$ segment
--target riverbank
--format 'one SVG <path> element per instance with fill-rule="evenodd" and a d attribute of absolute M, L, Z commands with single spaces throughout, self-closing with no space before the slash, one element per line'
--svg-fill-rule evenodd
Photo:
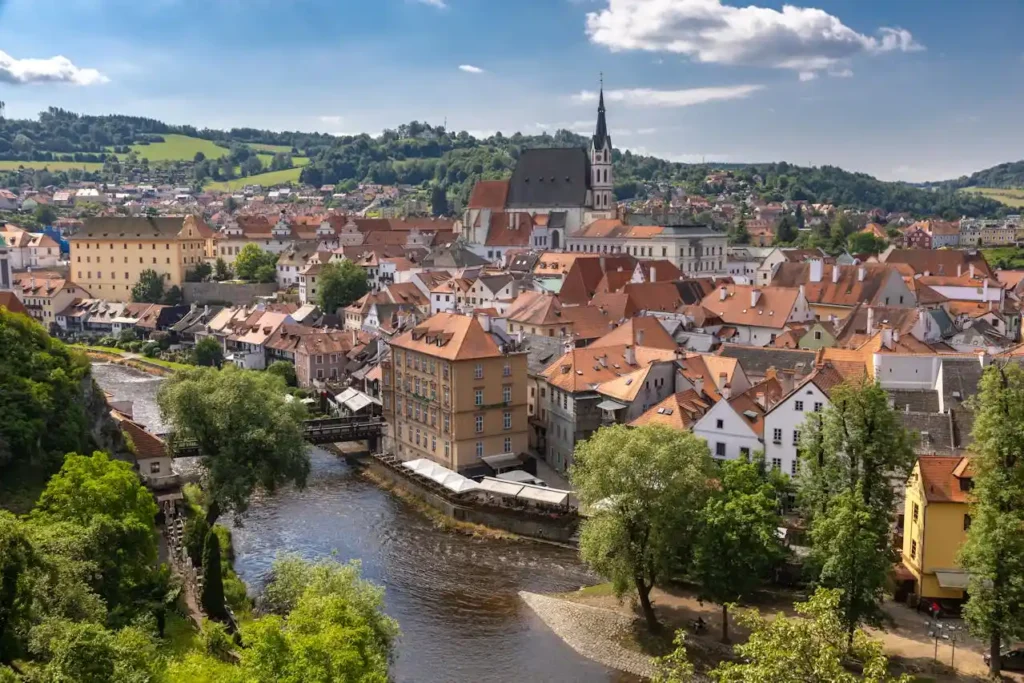
<path fill-rule="evenodd" d="M 167 376 L 178 370 L 187 370 L 194 366 L 159 359 L 149 358 L 111 347 L 97 347 L 70 343 L 69 347 L 83 352 L 90 360 L 117 364 L 126 366 L 152 375 Z"/>

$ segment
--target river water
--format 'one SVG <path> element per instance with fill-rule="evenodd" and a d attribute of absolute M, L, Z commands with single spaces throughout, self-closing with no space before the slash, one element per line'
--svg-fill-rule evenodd
<path fill-rule="evenodd" d="M 594 577 L 580 564 L 574 551 L 540 544 L 479 540 L 438 530 L 406 504 L 356 475 L 343 460 L 319 448 L 311 449 L 311 477 L 305 490 L 286 489 L 271 497 L 254 499 L 241 527 L 234 529 L 236 569 L 255 594 L 263 585 L 276 554 L 290 551 L 311 559 L 333 556 L 340 560 L 360 559 L 364 576 L 385 587 L 385 610 L 397 620 L 402 631 L 392 676 L 399 682 L 464 682 L 468 683 L 622 681 L 633 680 L 579 656 L 560 640 L 517 597 L 520 590 L 540 592 L 568 591 L 594 582 Z M 164 431 L 154 399 L 161 380 L 119 365 L 96 364 L 93 372 L 101 387 L 118 399 L 133 401 L 135 419 L 154 432 Z"/>

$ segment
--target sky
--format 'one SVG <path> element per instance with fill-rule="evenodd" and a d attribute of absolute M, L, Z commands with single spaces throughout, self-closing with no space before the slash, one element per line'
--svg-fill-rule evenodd
<path fill-rule="evenodd" d="M 1017 0 L 814 0 L 795 5 L 755 0 L 553 0 L 0 0 L 0 96 L 9 117 L 32 117 L 51 105 L 88 114 L 120 113 L 153 117 L 174 124 L 373 134 L 415 119 L 477 134 L 553 131 L 561 127 L 588 134 L 594 129 L 597 91 L 603 73 L 609 129 L 616 147 L 682 162 L 789 162 L 802 165 L 834 165 L 891 180 L 942 180 L 1024 157 L 1024 3 Z"/>

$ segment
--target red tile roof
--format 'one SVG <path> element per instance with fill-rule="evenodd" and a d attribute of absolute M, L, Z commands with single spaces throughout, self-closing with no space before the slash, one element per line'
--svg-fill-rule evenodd
<path fill-rule="evenodd" d="M 490 209 L 495 210 L 504 209 L 509 191 L 509 180 L 481 180 L 476 183 L 470 196 L 467 208 L 472 209 Z"/>
<path fill-rule="evenodd" d="M 964 503 L 969 502 L 966 493 L 960 486 L 960 480 L 954 472 L 970 475 L 969 468 L 961 462 L 969 459 L 962 457 L 933 456 L 920 456 L 918 463 L 926 498 L 931 503 Z"/>

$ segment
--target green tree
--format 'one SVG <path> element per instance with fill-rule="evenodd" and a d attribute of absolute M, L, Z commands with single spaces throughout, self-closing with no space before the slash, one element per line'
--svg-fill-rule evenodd
<path fill-rule="evenodd" d="M 280 486 L 291 482 L 303 487 L 310 467 L 302 426 L 306 410 L 300 402 L 287 402 L 284 382 L 275 375 L 227 366 L 222 370 L 202 368 L 178 372 L 165 381 L 157 397 L 163 419 L 172 427 L 177 438 L 195 439 L 203 456 L 201 461 L 206 475 L 207 521 L 211 526 L 223 511 L 231 510 L 238 516 L 246 511 L 250 496 L 257 487 L 272 493 Z"/>
<path fill-rule="evenodd" d="M 284 360 L 278 360 L 270 364 L 267 368 L 266 372 L 280 376 L 287 386 L 293 387 L 297 386 L 297 378 L 294 364 Z"/>
<path fill-rule="evenodd" d="M 706 443 L 689 432 L 681 432 L 661 426 L 647 426 L 635 429 L 618 425 L 600 429 L 593 437 L 577 445 L 570 476 L 582 506 L 588 511 L 581 530 L 580 555 L 597 572 L 611 581 L 616 594 L 620 597 L 634 589 L 650 630 L 661 628 L 650 601 L 650 591 L 658 581 L 689 565 L 699 529 L 699 514 L 708 496 L 711 462 Z"/>
<path fill-rule="evenodd" d="M 141 272 L 137 283 L 132 287 L 131 296 L 133 302 L 142 303 L 160 303 L 164 295 L 164 280 L 154 269 L 146 269 Z"/>
<path fill-rule="evenodd" d="M 256 175 L 263 172 L 263 168 L 262 163 L 258 157 L 259 156 L 255 156 L 251 156 L 242 163 L 241 167 L 243 175 Z"/>
<path fill-rule="evenodd" d="M 782 217 L 776 227 L 775 232 L 774 245 L 779 246 L 785 246 L 790 244 L 796 240 L 798 236 L 797 230 L 788 214 Z"/>
<path fill-rule="evenodd" d="M 749 243 L 751 238 L 746 225 L 746 220 L 741 216 L 736 223 L 734 228 L 729 236 L 729 240 L 731 244 L 744 245 Z"/>
<path fill-rule="evenodd" d="M 193 162 L 197 164 L 201 162 L 205 161 L 206 158 L 204 152 L 198 151 L 194 154 Z"/>
<path fill-rule="evenodd" d="M 203 574 L 203 584 L 201 598 L 201 604 L 205 613 L 214 619 L 223 620 L 228 616 L 225 607 L 220 545 L 217 534 L 211 532 L 206 535 L 202 560 Z"/>
<path fill-rule="evenodd" d="M 999 653 L 1004 643 L 1024 638 L 1024 535 L 1020 532 L 1024 524 L 1024 433 L 1020 430 L 1024 422 L 1024 370 L 1019 364 L 991 365 L 985 370 L 976 399 L 971 465 L 974 471 L 971 499 L 971 524 L 959 560 L 969 575 L 968 596 L 965 617 L 973 633 L 988 640 L 991 675 L 999 677 L 1001 666 Z"/>
<path fill-rule="evenodd" d="M 112 681 L 123 681 L 129 683 L 141 683 L 154 680 L 160 659 L 152 638 L 143 630 L 134 626 L 111 631 L 96 623 L 76 623 L 54 619 L 34 630 L 32 645 L 35 655 L 44 663 L 31 679 L 43 683 L 108 683 Z"/>
<path fill-rule="evenodd" d="M 269 265 L 276 268 L 276 258 L 273 254 L 263 251 L 256 243 L 247 243 L 240 251 L 234 262 L 234 270 L 237 277 L 244 280 L 256 280 L 259 269 L 263 266 Z"/>
<path fill-rule="evenodd" d="M 447 215 L 449 210 L 447 195 L 445 188 L 440 185 L 436 185 L 432 188 L 431 195 L 431 212 L 433 216 L 438 217 Z"/>
<path fill-rule="evenodd" d="M 256 282 L 265 283 L 274 282 L 276 278 L 276 265 L 272 263 L 266 263 L 257 267 L 253 278 Z"/>
<path fill-rule="evenodd" d="M 190 270 L 186 271 L 185 278 L 186 282 L 201 282 L 207 279 L 211 276 L 213 269 L 208 262 L 203 261 Z M 222 261 L 222 259 L 217 260 Z"/>
<path fill-rule="evenodd" d="M 51 206 L 44 204 L 39 204 L 34 211 L 34 218 L 40 225 L 47 226 L 51 226 L 58 217 L 56 210 Z"/>
<path fill-rule="evenodd" d="M 32 600 L 31 570 L 39 565 L 39 561 L 22 522 L 10 513 L 0 510 L 0 665 L 12 662 L 21 652 L 24 638 L 30 623 Z"/>
<path fill-rule="evenodd" d="M 213 276 L 216 281 L 224 281 L 231 278 L 231 271 L 226 262 L 222 257 L 218 257 L 215 262 Z"/>
<path fill-rule="evenodd" d="M 848 248 L 851 254 L 877 254 L 885 250 L 887 243 L 871 233 L 857 232 L 850 235 L 847 239 Z"/>
<path fill-rule="evenodd" d="M 165 305 L 175 306 L 181 304 L 183 301 L 183 293 L 180 287 L 176 285 L 174 285 L 167 290 L 163 296 L 160 302 Z"/>
<path fill-rule="evenodd" d="M 694 575 L 701 582 L 701 596 L 722 606 L 722 642 L 728 642 L 728 603 L 748 598 L 762 585 L 783 554 L 777 534 L 781 522 L 774 487 L 760 475 L 758 464 L 742 461 L 722 462 L 718 488 L 710 496 L 701 513 L 701 526 L 694 554 Z"/>
<path fill-rule="evenodd" d="M 914 460 L 911 438 L 890 406 L 888 396 L 878 384 L 839 384 L 830 394 L 831 404 L 824 412 L 810 414 L 803 427 L 800 448 L 799 492 L 805 515 L 809 518 L 812 543 L 812 561 L 820 569 L 819 582 L 825 586 L 840 589 L 841 620 L 851 639 L 857 626 L 863 623 L 876 624 L 881 616 L 880 605 L 889 571 L 898 558 L 890 539 L 890 530 L 894 523 L 894 493 L 890 477 L 906 477 Z"/>
<path fill-rule="evenodd" d="M 198 341 L 193 350 L 193 359 L 196 365 L 208 367 L 213 367 L 220 368 L 223 362 L 223 350 L 221 344 L 213 336 L 205 336 Z"/>
<path fill-rule="evenodd" d="M 795 212 L 795 224 L 798 231 L 805 229 L 805 219 L 802 207 L 802 204 L 797 204 Z"/>
<path fill-rule="evenodd" d="M 734 648 L 739 661 L 723 663 L 711 672 L 711 678 L 718 683 L 911 683 L 911 676 L 905 675 L 895 678 L 888 674 L 889 665 L 881 644 L 861 630 L 856 630 L 849 646 L 846 628 L 838 618 L 840 597 L 837 590 L 819 589 L 809 601 L 795 606 L 799 616 L 790 617 L 780 613 L 769 619 L 752 610 L 741 611 L 737 620 L 751 631 L 747 642 Z M 661 660 L 655 683 L 689 683 L 691 679 L 685 652 L 679 648 L 669 656 Z M 853 673 L 844 666 L 849 660 L 861 673 Z"/>
<path fill-rule="evenodd" d="M 319 278 L 318 304 L 324 313 L 332 313 L 360 298 L 368 292 L 369 287 L 365 270 L 347 258 L 339 263 L 326 263 L 321 268 Z"/>

